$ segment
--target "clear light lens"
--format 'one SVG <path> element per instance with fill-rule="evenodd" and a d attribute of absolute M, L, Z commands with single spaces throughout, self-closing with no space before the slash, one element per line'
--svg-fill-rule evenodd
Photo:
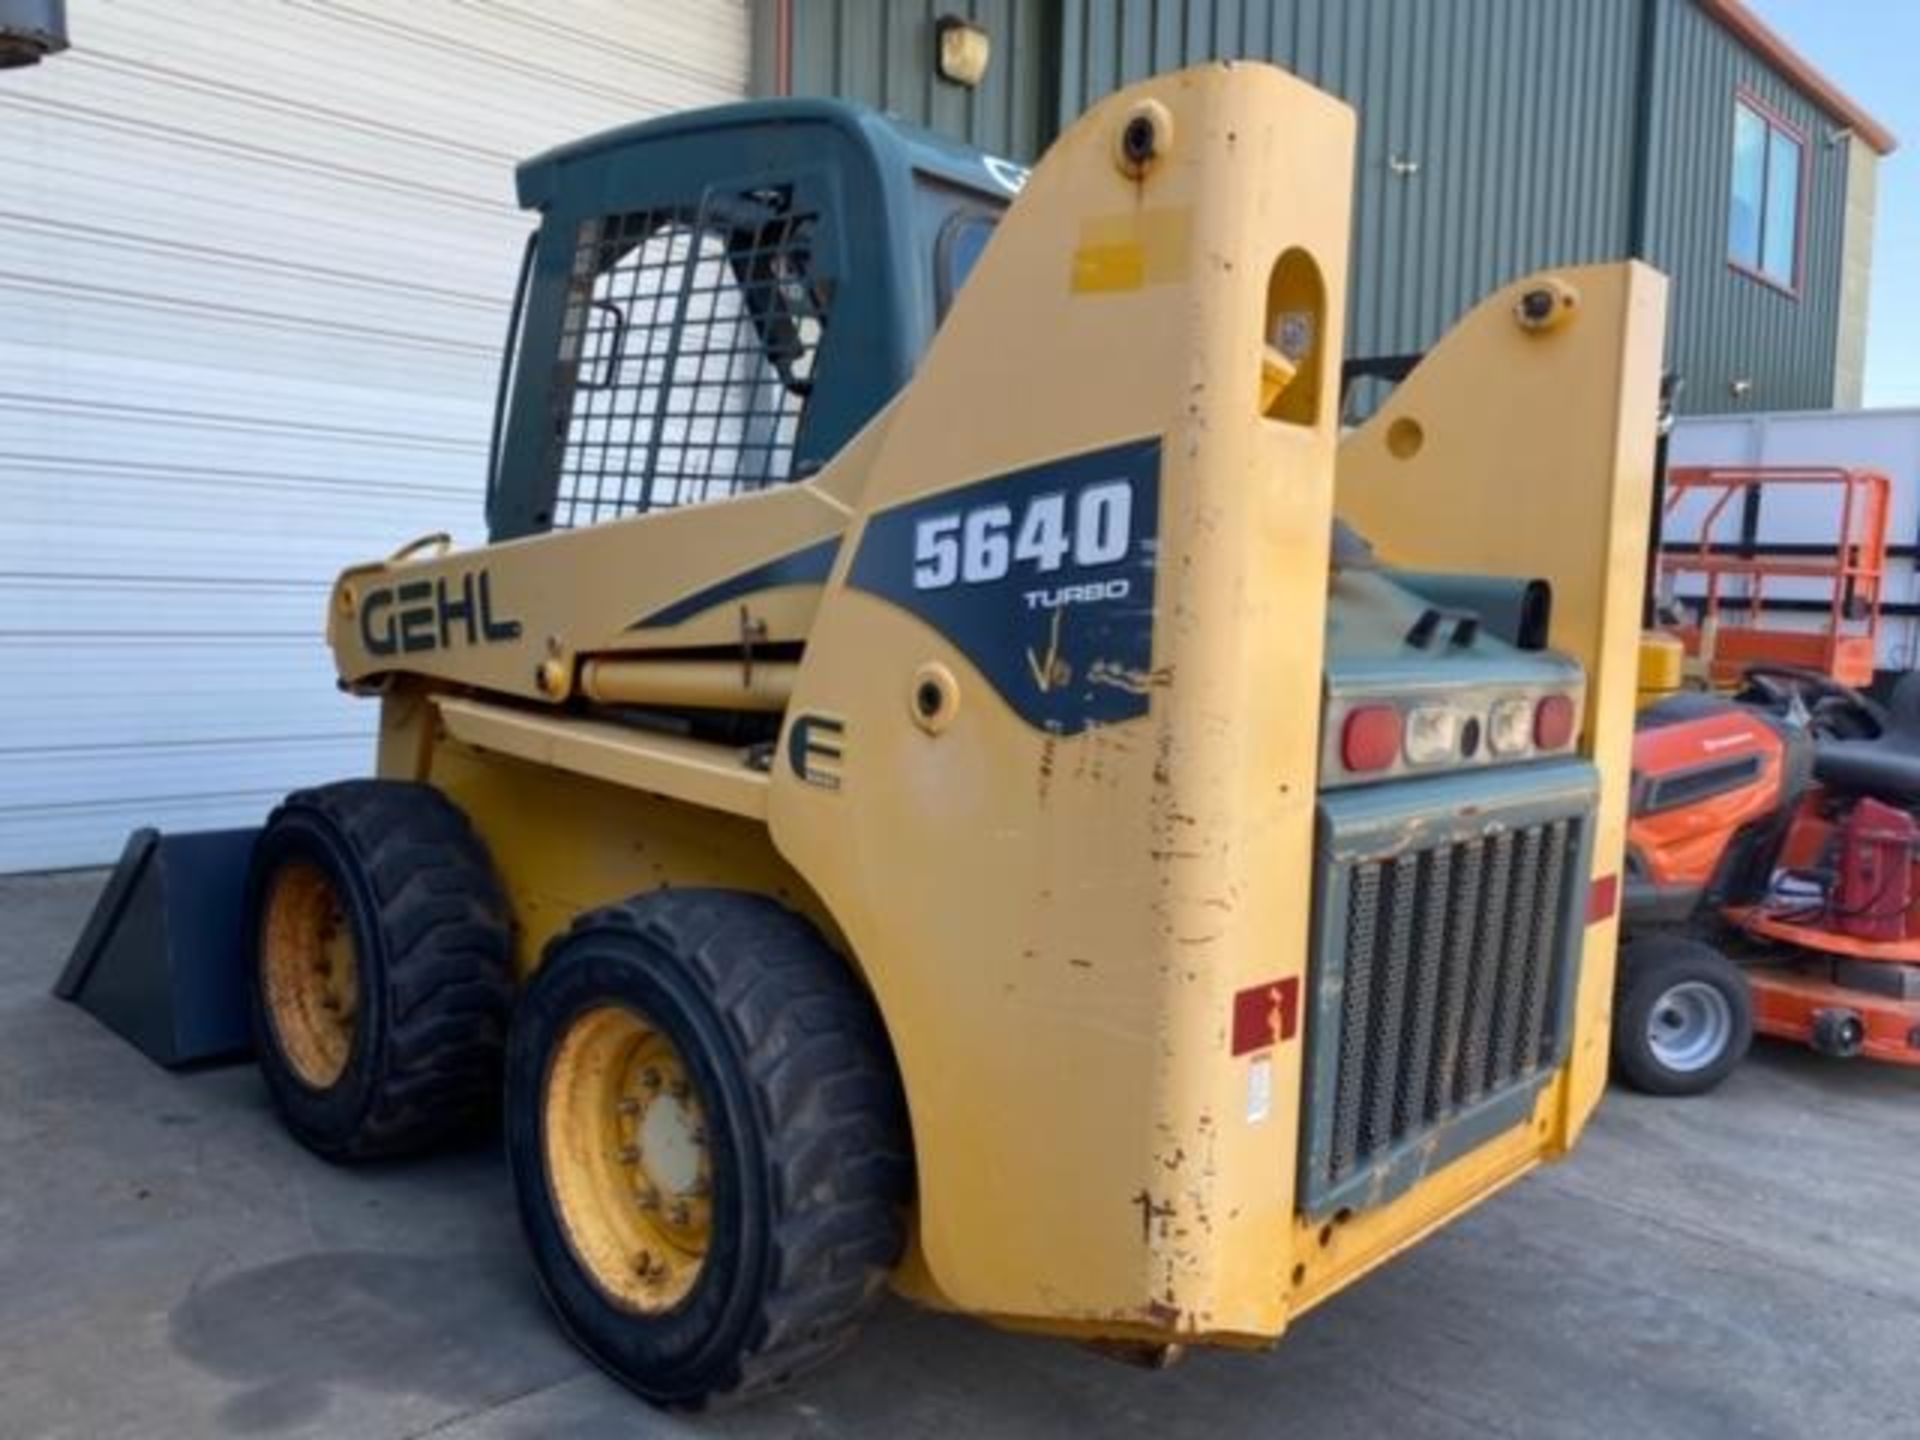
<path fill-rule="evenodd" d="M 1449 706 L 1420 706 L 1410 710 L 1405 718 L 1404 749 L 1408 763 L 1416 766 L 1437 764 L 1454 758 L 1459 740 L 1461 713 Z"/>
<path fill-rule="evenodd" d="M 1534 728 L 1534 702 L 1527 698 L 1500 700 L 1491 707 L 1488 723 L 1488 737 L 1491 750 L 1497 755 L 1510 756 L 1524 753 L 1531 747 Z"/>

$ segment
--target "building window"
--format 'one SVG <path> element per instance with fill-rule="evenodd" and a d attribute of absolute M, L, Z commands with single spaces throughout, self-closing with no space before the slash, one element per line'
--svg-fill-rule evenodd
<path fill-rule="evenodd" d="M 1797 286 L 1801 196 L 1803 185 L 1804 137 L 1796 130 L 1743 95 L 1735 104 L 1728 256 L 1735 266 L 1790 291 Z"/>

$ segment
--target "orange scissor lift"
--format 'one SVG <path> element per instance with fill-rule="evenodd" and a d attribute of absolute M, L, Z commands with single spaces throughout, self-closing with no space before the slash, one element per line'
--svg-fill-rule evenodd
<path fill-rule="evenodd" d="M 1709 496 L 1692 545 L 1661 550 L 1660 574 L 1669 587 L 1686 575 L 1701 577 L 1704 594 L 1681 597 L 1701 606 L 1698 620 L 1674 627 L 1697 671 L 1715 689 L 1736 689 L 1753 666 L 1816 670 L 1847 686 L 1862 688 L 1873 680 L 1878 642 L 1891 487 L 1888 476 L 1877 471 L 1831 467 L 1699 467 L 1674 467 L 1667 475 L 1664 518 L 1669 524 L 1690 498 Z M 1769 489 L 1837 490 L 1839 525 L 1832 551 L 1811 555 L 1752 554 L 1715 537 L 1736 500 L 1744 511 Z M 1791 578 L 1829 582 L 1824 626 L 1797 630 L 1763 622 L 1767 584 Z"/>

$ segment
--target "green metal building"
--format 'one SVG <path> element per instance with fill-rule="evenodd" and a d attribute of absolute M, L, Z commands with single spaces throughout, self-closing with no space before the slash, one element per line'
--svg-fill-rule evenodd
<path fill-rule="evenodd" d="M 1856 406 L 1860 400 L 1876 165 L 1895 139 L 1734 0 L 758 0 L 754 80 L 761 93 L 836 94 L 865 100 L 1002 154 L 1029 160 L 1088 104 L 1139 78 L 1213 58 L 1267 58 L 1352 102 L 1360 113 L 1349 353 L 1398 355 L 1426 348 L 1476 298 L 1514 276 L 1545 266 L 1640 256 L 1673 277 L 1668 363 L 1684 379 L 1679 408 L 1696 413 Z M 939 30 L 959 20 L 984 37 L 992 56 L 975 84 L 940 75 Z"/>

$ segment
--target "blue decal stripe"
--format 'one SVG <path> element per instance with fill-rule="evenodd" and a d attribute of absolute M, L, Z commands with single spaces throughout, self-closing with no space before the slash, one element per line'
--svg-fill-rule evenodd
<path fill-rule="evenodd" d="M 980 480 L 878 512 L 869 519 L 848 572 L 847 584 L 899 606 L 935 630 L 987 678 L 1001 698 L 1031 726 L 1063 736 L 1144 716 L 1149 710 L 1159 513 L 1160 441 L 1156 438 L 1131 442 Z M 1099 513 L 1078 503 L 1091 494 L 1112 497 L 1117 486 L 1130 507 L 1122 549 L 1106 534 L 1090 547 L 1064 533 Z M 976 522 L 978 549 L 992 557 L 977 565 L 964 559 L 967 527 Z M 1051 523 L 1027 529 L 1037 512 Z"/>
<path fill-rule="evenodd" d="M 824 583 L 831 572 L 842 539 L 838 535 L 764 563 L 695 592 L 631 623 L 627 629 L 659 628 L 678 624 L 715 606 L 751 593 L 783 586 Z"/>

